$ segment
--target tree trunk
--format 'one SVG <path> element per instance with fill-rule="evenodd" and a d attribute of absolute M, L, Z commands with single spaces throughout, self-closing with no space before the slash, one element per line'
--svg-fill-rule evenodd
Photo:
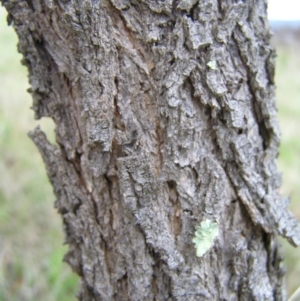
<path fill-rule="evenodd" d="M 30 134 L 42 154 L 57 198 L 56 205 L 64 220 L 66 239 L 70 249 L 65 259 L 82 279 L 79 300 L 130 300 L 134 301 L 165 300 L 284 300 L 282 257 L 276 239 L 278 233 L 295 245 L 300 245 L 300 229 L 295 219 L 287 210 L 288 201 L 278 195 L 281 179 L 276 167 L 279 139 L 274 92 L 274 50 L 270 45 L 270 33 L 266 16 L 266 1 L 200 0 L 7 0 L 4 4 L 19 37 L 19 50 L 24 56 L 23 62 L 28 68 L 36 118 L 51 117 L 55 121 L 57 146 L 50 144 L 41 130 L 37 129 Z"/>

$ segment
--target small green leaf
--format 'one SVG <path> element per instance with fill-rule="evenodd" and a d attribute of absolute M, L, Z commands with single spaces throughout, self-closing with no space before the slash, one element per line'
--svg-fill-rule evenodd
<path fill-rule="evenodd" d="M 216 61 L 209 61 L 207 64 L 207 66 L 211 69 L 216 70 L 217 66 Z"/>
<path fill-rule="evenodd" d="M 195 244 L 196 254 L 197 257 L 202 257 L 213 245 L 215 239 L 218 235 L 219 231 L 218 228 L 218 224 L 217 222 L 213 222 L 210 220 L 206 220 L 201 222 L 200 226 L 196 226 L 195 236 L 191 241 Z"/>

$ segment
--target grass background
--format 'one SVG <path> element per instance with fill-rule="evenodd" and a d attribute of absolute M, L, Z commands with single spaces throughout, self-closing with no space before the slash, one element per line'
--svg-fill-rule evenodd
<path fill-rule="evenodd" d="M 66 301 L 76 300 L 75 296 L 77 289 L 77 276 L 73 275 L 68 265 L 62 262 L 63 255 L 67 252 L 67 246 L 63 245 L 62 226 L 61 220 L 53 207 L 55 198 L 47 178 L 41 157 L 34 145 L 26 134 L 39 124 L 46 133 L 50 140 L 54 140 L 54 126 L 50 119 L 44 119 L 38 122 L 34 120 L 33 112 L 30 108 L 31 104 L 31 97 L 26 91 L 29 87 L 26 68 L 20 64 L 21 56 L 17 51 L 17 38 L 12 27 L 7 27 L 5 10 L 1 6 L 0 11 L 0 163 L 0 301 L 55 301 L 59 300 Z"/>
<path fill-rule="evenodd" d="M 55 301 L 59 300 L 68 301 L 75 300 L 78 279 L 66 264 L 61 261 L 67 249 L 63 244 L 62 227 L 60 218 L 53 208 L 54 196 L 46 175 L 41 158 L 36 148 L 26 134 L 39 123 L 51 141 L 54 140 L 54 126 L 50 119 L 44 119 L 38 122 L 34 120 L 33 113 L 30 109 L 31 103 L 30 95 L 26 91 L 29 86 L 27 79 L 27 70 L 20 64 L 21 55 L 17 53 L 17 38 L 12 28 L 6 25 L 6 11 L 0 6 L 0 165 L 0 297 L 0 301 Z M 282 193 L 291 197 L 291 209 L 300 221 L 300 134 L 300 45 L 293 39 L 280 40 L 275 38 L 278 54 L 276 74 L 278 110 L 282 134 L 282 140 L 278 165 L 283 174 L 283 180 Z M 300 250 L 292 247 L 282 240 L 285 256 L 285 263 L 287 267 L 286 281 L 289 295 L 300 285 Z"/>

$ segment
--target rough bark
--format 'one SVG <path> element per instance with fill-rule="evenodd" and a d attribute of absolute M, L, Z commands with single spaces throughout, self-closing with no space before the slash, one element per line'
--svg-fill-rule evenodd
<path fill-rule="evenodd" d="M 300 227 L 287 209 L 288 200 L 279 196 L 280 176 L 276 168 L 279 139 L 274 92 L 274 50 L 270 45 L 270 33 L 266 17 L 266 2 L 262 0 L 239 1 L 227 0 L 70 0 L 7 0 L 4 4 L 19 38 L 19 50 L 24 56 L 23 62 L 28 68 L 36 118 L 51 117 L 55 121 L 57 145 L 51 145 L 39 128 L 30 134 L 42 154 L 57 197 L 56 206 L 64 221 L 66 238 L 70 249 L 65 259 L 82 278 L 79 300 L 233 300 L 284 300 L 282 259 L 276 239 L 278 233 L 295 245 L 300 244 Z M 212 247 L 203 257 L 197 258 L 193 241 L 196 226 L 205 220 L 218 221 L 219 234 Z"/>

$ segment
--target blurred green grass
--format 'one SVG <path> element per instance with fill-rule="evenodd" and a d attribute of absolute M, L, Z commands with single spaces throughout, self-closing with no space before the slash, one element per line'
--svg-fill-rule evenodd
<path fill-rule="evenodd" d="M 281 189 L 282 195 L 290 196 L 291 201 L 290 208 L 300 221 L 300 187 L 299 183 L 300 179 L 300 55 L 300 41 L 296 34 L 294 39 L 289 39 L 289 43 L 284 39 L 285 32 L 281 32 L 281 36 L 275 37 L 274 41 L 277 48 L 277 54 L 275 82 L 277 86 L 277 103 L 281 133 L 281 140 L 280 153 L 278 161 L 278 165 L 279 169 L 282 173 L 283 184 Z M 300 248 L 293 248 L 286 240 L 280 239 L 283 246 L 285 257 L 285 264 L 287 269 L 286 284 L 290 296 L 300 285 Z"/>
<path fill-rule="evenodd" d="M 67 252 L 67 246 L 63 245 L 62 223 L 60 218 L 53 207 L 55 198 L 48 180 L 43 163 L 36 147 L 28 137 L 27 133 L 39 124 L 46 133 L 50 140 L 54 141 L 54 126 L 50 119 L 44 119 L 38 122 L 34 120 L 33 112 L 30 108 L 32 100 L 30 96 L 26 91 L 29 87 L 26 68 L 20 65 L 21 55 L 17 53 L 17 38 L 12 27 L 7 27 L 5 10 L 1 6 L 0 11 L 0 159 L 0 172 L 1 176 L 0 187 L 0 301 L 37 301 L 42 300 L 51 301 L 64 300 L 68 301 L 75 300 L 78 278 L 71 271 L 68 265 L 62 262 L 63 255 Z"/>
<path fill-rule="evenodd" d="M 36 148 L 26 135 L 39 123 L 50 140 L 54 140 L 53 123 L 45 118 L 38 122 L 34 120 L 33 113 L 30 109 L 31 103 L 30 95 L 24 91 L 28 88 L 27 71 L 20 63 L 21 55 L 17 53 L 17 38 L 12 28 L 6 25 L 6 11 L 0 6 L 0 159 L 0 172 L 1 176 L 0 187 L 0 301 L 52 301 L 61 300 L 68 301 L 75 300 L 78 279 L 62 261 L 63 256 L 68 247 L 62 245 L 63 241 L 61 219 L 53 208 L 54 196 L 46 175 L 44 166 Z M 278 166 L 283 173 L 283 180 L 282 193 L 291 197 L 291 208 L 300 221 L 300 187 L 298 183 L 300 179 L 300 141 L 298 132 L 300 128 L 300 52 L 300 43 L 291 45 L 277 44 L 278 59 L 276 72 L 277 94 L 277 101 L 282 137 Z M 300 250 L 292 247 L 282 239 L 286 265 L 288 271 L 286 279 L 289 295 L 300 285 Z"/>

